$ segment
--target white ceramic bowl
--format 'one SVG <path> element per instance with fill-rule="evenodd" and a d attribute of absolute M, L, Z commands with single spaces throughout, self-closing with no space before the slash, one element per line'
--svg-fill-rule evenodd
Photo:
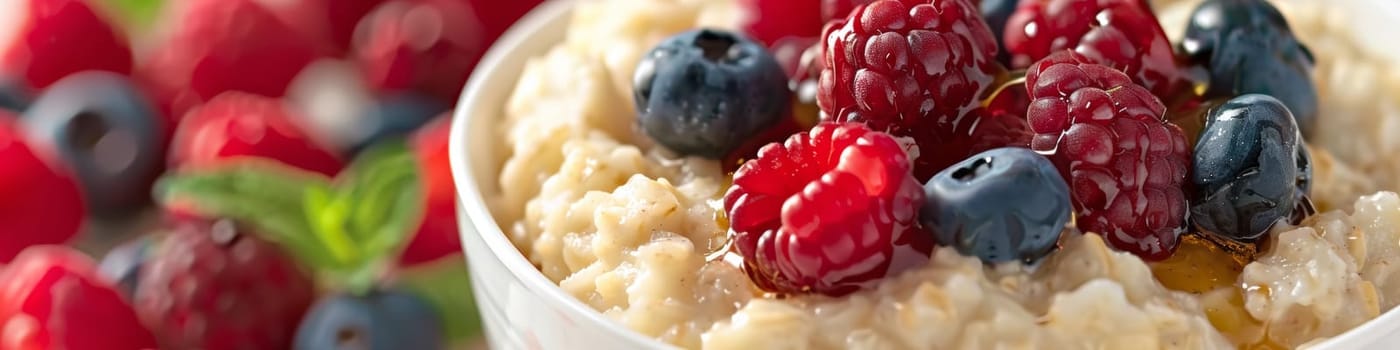
<path fill-rule="evenodd" d="M 549 1 L 521 20 L 495 44 L 478 66 L 459 101 L 451 131 L 451 164 L 458 193 L 461 235 L 473 281 L 473 287 L 490 346 L 495 349 L 664 349 L 673 347 L 629 330 L 573 298 L 541 274 L 509 241 L 487 207 L 482 193 L 499 193 L 496 151 L 497 121 L 503 114 L 503 107 L 528 58 L 542 54 L 564 38 L 573 1 Z M 1317 345 L 1314 349 L 1395 349 L 1400 342 L 1400 307 L 1364 325 Z M 1360 2 L 1375 2 L 1381 16 L 1373 12 L 1363 18 L 1376 24 L 1388 24 L 1385 18 L 1400 19 L 1400 4 L 1385 0 L 1356 0 Z M 1400 58 L 1400 45 L 1393 45 L 1394 57 Z"/>

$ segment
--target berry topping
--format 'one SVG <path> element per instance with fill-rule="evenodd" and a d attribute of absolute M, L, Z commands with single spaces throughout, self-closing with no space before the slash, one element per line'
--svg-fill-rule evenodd
<path fill-rule="evenodd" d="M 1191 83 L 1176 63 L 1171 44 L 1149 7 L 1142 0 L 1024 0 L 1007 22 L 1003 40 L 1014 67 L 1026 67 L 1053 53 L 1067 49 L 1072 49 L 1097 63 L 1119 69 L 1163 100 L 1170 101 L 1187 94 L 1191 89 Z"/>
<path fill-rule="evenodd" d="M 918 179 L 926 179 L 946 167 L 982 150 L 973 147 L 978 122 L 986 113 L 981 108 L 981 101 L 1003 69 L 994 61 L 998 45 L 976 8 L 965 0 L 905 1 L 884 0 L 857 7 L 845 21 L 829 25 L 825 34 L 824 65 L 818 92 L 818 102 L 829 121 L 867 123 L 872 129 L 914 139 L 918 146 L 914 163 L 914 173 Z"/>
<path fill-rule="evenodd" d="M 106 280 L 98 276 L 97 268 L 90 258 L 69 248 L 56 246 L 39 246 L 25 250 L 8 266 L 0 268 L 0 326 L 0 347 L 9 350 L 63 349 L 70 350 L 140 350 L 156 348 L 156 342 L 150 331 L 144 328 L 132 308 Z"/>
<path fill-rule="evenodd" d="M 939 244 L 952 246 L 962 253 L 977 256 L 986 262 L 995 263 L 1015 260 L 1034 261 L 1052 252 L 1072 212 L 1068 186 L 1050 161 L 1033 151 L 1022 148 L 1000 148 L 978 154 L 935 175 L 923 188 L 927 199 L 921 211 L 921 223 L 934 233 Z"/>
<path fill-rule="evenodd" d="M 1305 195 L 1310 183 L 1310 173 L 1301 136 L 1288 109 L 1278 100 L 1266 95 L 1248 94 L 1233 99 L 1209 111 L 1205 131 L 1195 147 L 1192 179 L 1196 189 L 1196 200 L 1191 207 L 1192 221 L 1206 232 L 1240 242 L 1250 242 L 1264 235 L 1273 224 L 1292 215 L 1301 196 Z"/>
<path fill-rule="evenodd" d="M 308 64 L 318 56 L 318 49 L 313 41 L 290 28 L 254 0 L 190 0 L 173 3 L 175 16 L 172 35 L 157 43 L 149 58 L 140 66 L 140 72 L 163 110 L 172 119 L 171 126 L 188 110 L 227 91 L 239 91 L 273 97 L 283 97 L 291 80 Z"/>
<path fill-rule="evenodd" d="M 1313 129 L 1318 111 L 1318 95 L 1311 78 L 1314 61 L 1312 53 L 1296 39 L 1284 17 L 1268 1 L 1254 0 L 1210 0 L 1200 4 L 1192 14 L 1180 49 L 1189 60 L 1207 66 L 1211 77 L 1207 96 L 1230 97 L 1248 93 L 1255 93 L 1273 96 L 1284 103 L 1292 113 L 1305 136 Z"/>
<path fill-rule="evenodd" d="M 89 71 L 69 76 L 52 85 L 25 113 L 23 121 L 30 134 L 60 154 L 75 171 L 82 184 L 90 212 L 100 217 L 111 218 L 125 217 L 149 204 L 151 186 L 163 169 L 165 156 L 166 125 L 149 101 L 126 77 L 111 72 Z"/>
<path fill-rule="evenodd" d="M 445 346 L 441 322 L 436 310 L 426 301 L 413 294 L 395 290 L 382 291 L 372 291 L 365 295 L 333 294 L 317 302 L 298 327 L 295 340 L 295 349 L 441 349 Z"/>
<path fill-rule="evenodd" d="M 332 44 L 341 48 L 350 48 L 356 31 L 363 18 L 377 6 L 381 4 L 386 0 L 318 0 L 324 3 L 327 29 Z"/>
<path fill-rule="evenodd" d="M 472 9 L 463 0 L 397 0 L 384 3 L 368 14 L 357 29 L 354 38 L 355 57 L 359 62 L 366 80 L 375 90 L 396 92 L 421 91 L 443 102 L 455 101 L 475 65 L 490 44 L 473 15 Z"/>
<path fill-rule="evenodd" d="M 412 265 L 431 261 L 462 251 L 455 210 L 456 194 L 449 162 L 449 137 L 451 121 L 450 115 L 444 114 L 425 126 L 412 137 L 410 146 L 418 163 L 424 202 L 422 212 L 423 217 L 407 246 L 403 250 L 400 260 L 403 265 Z"/>
<path fill-rule="evenodd" d="M 70 74 L 87 70 L 100 70 L 126 74 L 131 73 L 133 57 L 126 38 L 101 17 L 84 0 L 15 0 L 0 3 L 0 46 L 0 73 L 22 78 L 31 88 L 42 89 Z"/>
<path fill-rule="evenodd" d="M 737 250 L 744 258 L 744 267 L 755 284 L 766 291 L 782 293 L 817 293 L 838 296 L 871 286 L 884 277 L 925 263 L 932 247 L 931 237 L 920 228 L 917 215 L 924 198 L 920 184 L 911 176 L 909 161 L 901 145 L 891 136 L 872 130 L 860 123 L 822 123 L 805 133 L 795 134 L 781 144 L 771 144 L 763 148 L 756 159 L 748 161 L 735 173 L 733 185 L 726 194 L 724 201 Z"/>
<path fill-rule="evenodd" d="M 1076 222 L 1080 230 L 1102 234 L 1111 246 L 1153 261 L 1168 257 L 1173 251 L 1187 215 L 1187 201 L 1183 191 L 1189 164 L 1189 150 L 1181 130 L 1164 119 L 1165 106 L 1144 87 L 1133 83 L 1120 71 L 1101 65 L 1082 55 L 1069 51 L 1061 51 L 1037 63 L 1028 70 L 1026 85 L 1032 100 L 1028 113 L 1031 128 L 1037 134 L 1031 144 L 1034 150 L 1047 154 L 1068 181 L 1077 215 Z"/>
<path fill-rule="evenodd" d="M 521 18 L 545 0 L 515 0 L 511 1 L 489 0 L 465 0 L 471 6 L 471 11 L 477 14 L 475 20 L 479 22 L 483 33 L 483 43 L 489 44 L 493 42 Z"/>
<path fill-rule="evenodd" d="M 273 159 L 289 165 L 331 176 L 339 172 L 344 165 L 336 155 L 308 136 L 293 120 L 289 110 L 278 100 L 249 94 L 231 92 L 219 96 L 202 106 L 190 112 L 186 122 L 180 126 L 171 148 L 170 161 L 172 165 L 186 167 L 203 167 L 212 165 L 234 157 L 249 156 Z"/>
<path fill-rule="evenodd" d="M 652 139 L 678 153 L 713 158 L 723 157 L 746 141 L 778 122 L 788 110 L 791 96 L 787 86 L 787 78 L 778 62 L 759 44 L 737 34 L 709 29 L 700 29 L 679 34 L 663 41 L 645 56 L 639 64 L 634 79 L 634 97 L 640 126 Z"/>
<path fill-rule="evenodd" d="M 742 26 L 746 34 L 757 41 L 770 46 L 774 45 L 784 38 L 807 38 L 819 36 L 825 23 L 822 17 L 821 7 L 813 5 L 810 0 L 738 0 L 747 15 Z"/>
<path fill-rule="evenodd" d="M 0 263 L 6 262 L 30 245 L 63 243 L 78 234 L 85 218 L 84 201 L 78 184 L 71 173 L 53 158 L 49 150 L 27 140 L 15 122 L 16 117 L 0 109 L 0 170 L 0 205 Z"/>
<path fill-rule="evenodd" d="M 164 349 L 286 349 L 291 344 L 293 331 L 313 299 L 314 285 L 294 262 L 273 245 L 241 232 L 229 221 L 212 222 L 182 222 L 156 247 L 143 270 L 134 298 L 137 311 L 144 323 L 155 332 Z"/>

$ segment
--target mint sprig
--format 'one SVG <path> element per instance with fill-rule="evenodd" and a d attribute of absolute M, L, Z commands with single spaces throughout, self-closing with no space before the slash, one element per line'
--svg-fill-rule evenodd
<path fill-rule="evenodd" d="M 396 257 L 422 215 L 422 193 L 416 160 L 404 142 L 384 142 L 364 152 L 334 180 L 272 161 L 252 159 L 234 160 L 217 167 L 178 173 L 164 178 L 157 188 L 157 198 L 168 205 L 174 203 L 188 204 L 201 215 L 230 218 L 251 225 L 261 237 L 280 245 L 304 263 L 323 273 L 331 284 L 342 285 L 353 293 L 364 293 L 371 289 L 392 258 Z"/>

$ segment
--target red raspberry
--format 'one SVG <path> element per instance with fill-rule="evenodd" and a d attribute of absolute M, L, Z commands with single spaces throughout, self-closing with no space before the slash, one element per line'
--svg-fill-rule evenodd
<path fill-rule="evenodd" d="M 448 157 L 449 153 L 448 142 L 450 131 L 451 119 L 449 111 L 424 127 L 411 139 L 411 146 L 418 159 L 424 191 L 424 216 L 416 232 L 400 258 L 400 262 L 405 265 L 412 265 L 432 261 L 461 251 L 461 246 L 455 209 L 455 190 Z"/>
<path fill-rule="evenodd" d="M 320 50 L 314 41 L 289 27 L 254 0 L 191 0 L 172 3 L 178 6 L 175 26 L 171 36 L 159 43 L 149 58 L 139 69 L 147 86 L 173 121 L 167 125 L 176 125 L 186 111 L 226 91 L 239 91 L 273 97 L 283 97 L 291 80 L 307 65 L 319 56 Z"/>
<path fill-rule="evenodd" d="M 290 111 L 278 100 L 245 93 L 231 92 L 219 96 L 189 113 L 188 120 L 180 126 L 170 149 L 170 164 L 174 167 L 201 167 L 220 163 L 229 158 L 248 156 L 272 159 L 293 166 L 331 176 L 337 174 L 344 166 L 343 161 L 319 142 L 310 138 L 294 121 Z"/>
<path fill-rule="evenodd" d="M 140 350 L 156 348 L 156 342 L 150 331 L 143 327 L 134 311 L 111 283 L 100 277 L 95 263 L 82 253 L 60 246 L 37 246 L 25 250 L 8 266 L 0 270 L 0 326 L 0 348 L 11 350 L 32 350 L 55 349 L 78 350 Z"/>
<path fill-rule="evenodd" d="M 346 49 L 350 48 L 357 26 L 373 9 L 386 1 L 384 0 L 322 0 L 325 4 L 331 42 L 338 47 Z"/>
<path fill-rule="evenodd" d="M 1182 231 L 1187 213 L 1187 201 L 1183 191 L 1190 156 L 1185 138 L 1180 128 L 1164 119 L 1165 106 L 1145 88 L 1131 82 L 1130 78 L 1118 70 L 1094 63 L 1092 59 L 1070 51 L 1061 51 L 1037 63 L 1027 71 L 1027 90 L 1033 100 L 1027 112 L 1031 126 L 1036 135 L 1031 148 L 1048 154 L 1069 181 L 1077 215 L 1076 222 L 1081 230 L 1103 234 L 1112 246 L 1135 254 L 1147 260 L 1160 260 L 1170 256 Z"/>
<path fill-rule="evenodd" d="M 454 101 L 480 57 L 491 44 L 470 8 L 463 0 L 398 0 L 384 3 L 365 17 L 357 29 L 354 41 L 355 54 L 370 86 L 379 91 L 398 91 L 413 90 L 422 91 L 443 101 Z"/>
<path fill-rule="evenodd" d="M 1024 0 L 1009 18 L 1004 33 L 1004 43 L 1015 67 L 1026 67 L 1051 54 L 1066 49 L 1072 49 L 1097 63 L 1113 67 L 1126 72 L 1134 82 L 1147 88 L 1164 101 L 1175 99 L 1191 89 L 1191 84 L 1183 70 L 1177 66 L 1172 46 L 1149 6 L 1143 0 Z"/>
<path fill-rule="evenodd" d="M 465 0 L 476 14 L 483 32 L 483 36 L 488 44 L 493 42 L 498 38 L 518 20 L 545 0 L 515 0 L 511 1 L 491 0 Z"/>
<path fill-rule="evenodd" d="M 0 26 L 8 27 L 0 30 L 0 68 L 5 74 L 23 77 L 33 88 L 42 89 L 70 74 L 87 70 L 100 70 L 129 74 L 132 69 L 132 52 L 125 37 L 90 8 L 83 0 L 18 0 L 5 2 L 0 12 L 15 14 L 0 19 Z"/>
<path fill-rule="evenodd" d="M 213 222 L 182 222 L 159 243 L 143 267 L 134 298 L 137 313 L 145 324 L 156 333 L 163 347 L 171 349 L 289 349 L 295 329 L 314 297 L 314 285 L 298 266 L 275 246 L 238 231 L 230 221 Z"/>
<path fill-rule="evenodd" d="M 43 149 L 25 139 L 13 116 L 0 109 L 0 170 L 0 208 L 0 263 L 8 261 L 28 246 L 43 244 L 62 244 L 78 234 L 85 217 L 84 200 L 77 181 L 70 170 L 63 168 L 59 163 L 45 161 L 60 159 L 50 150 Z"/>
<path fill-rule="evenodd" d="M 373 9 L 387 0 L 254 0 L 266 8 L 288 26 L 310 39 L 332 56 L 342 56 L 350 47 L 355 30 L 360 21 Z"/>
<path fill-rule="evenodd" d="M 847 17 L 857 6 L 869 4 L 877 0 L 821 0 L 821 13 L 823 21 L 829 21 Z M 922 0 L 914 0 L 912 1 L 905 1 L 906 4 L 911 6 L 917 4 L 926 2 Z M 968 0 L 975 8 L 980 4 L 980 0 Z"/>
<path fill-rule="evenodd" d="M 805 133 L 795 134 L 781 144 L 770 144 L 760 151 L 757 159 L 746 162 L 734 175 L 734 182 L 724 198 L 736 249 L 744 258 L 746 270 L 755 284 L 767 291 L 782 293 L 816 293 L 839 296 L 873 285 L 884 277 L 926 263 L 932 247 L 932 237 L 918 225 L 918 213 L 924 197 L 920 183 L 911 176 L 908 158 L 900 145 L 889 135 L 874 131 L 860 123 L 822 123 Z"/>
<path fill-rule="evenodd" d="M 747 35 L 767 46 L 774 46 L 781 40 L 785 38 L 813 38 L 821 34 L 823 26 L 827 22 L 823 19 L 820 7 L 811 5 L 810 0 L 740 0 L 740 5 L 745 11 L 746 15 L 742 27 Z"/>
<path fill-rule="evenodd" d="M 873 129 L 915 139 L 919 149 L 914 165 L 916 177 L 922 180 L 980 150 L 973 148 L 978 121 L 986 114 L 980 102 L 1003 70 L 995 60 L 997 44 L 977 9 L 965 0 L 883 0 L 857 7 L 845 21 L 830 24 L 825 33 L 824 66 L 818 91 L 818 101 L 827 120 L 846 122 L 856 121 L 868 123 Z"/>

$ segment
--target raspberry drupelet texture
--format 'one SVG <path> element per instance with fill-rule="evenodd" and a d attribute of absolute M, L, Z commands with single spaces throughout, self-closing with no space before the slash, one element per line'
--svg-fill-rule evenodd
<path fill-rule="evenodd" d="M 207 222 L 196 220 L 181 223 L 156 247 L 142 269 L 133 300 L 137 313 L 145 324 L 155 333 L 163 348 L 223 350 L 244 349 L 287 349 L 291 344 L 296 326 L 311 303 L 315 292 L 313 282 L 294 261 L 273 244 L 242 232 L 230 221 Z"/>
<path fill-rule="evenodd" d="M 1183 188 L 1188 172 L 1190 152 L 1181 128 L 1164 120 L 1165 106 L 1144 87 L 1132 83 L 1126 75 L 1112 68 L 1094 63 L 1092 59 L 1070 51 L 1061 51 L 1033 65 L 1027 72 L 1027 90 L 1033 100 L 1028 110 L 1028 118 L 1033 132 L 1032 149 L 1048 155 L 1068 180 L 1077 216 L 1077 225 L 1082 230 L 1101 234 L 1115 248 L 1133 253 L 1147 260 L 1161 260 L 1171 255 L 1182 231 L 1188 208 Z"/>
<path fill-rule="evenodd" d="M 1050 54 L 1070 48 L 1097 63 L 1116 68 L 1126 73 L 1136 83 L 1145 87 L 1161 99 L 1168 101 L 1185 96 L 1190 92 L 1191 82 L 1176 62 L 1172 45 L 1149 6 L 1143 0 L 1027 0 L 1022 2 L 1007 21 L 1003 38 L 1005 47 L 1010 54 L 1013 67 L 1027 67 Z"/>
<path fill-rule="evenodd" d="M 791 294 L 812 292 L 835 296 L 844 295 L 872 285 L 884 277 L 926 263 L 932 247 L 932 238 L 918 224 L 918 215 L 924 196 L 920 183 L 911 176 L 908 158 L 899 143 L 892 136 L 872 130 L 860 123 L 822 123 L 805 133 L 794 134 L 783 143 L 770 144 L 760 151 L 758 158 L 745 163 L 734 175 L 734 182 L 724 199 L 736 249 L 744 258 L 744 267 L 755 284 L 766 291 Z"/>
<path fill-rule="evenodd" d="M 876 130 L 914 139 L 919 149 L 913 163 L 917 179 L 925 180 L 940 170 L 984 149 L 975 149 L 976 137 L 988 133 L 976 131 L 980 119 L 987 114 L 980 103 L 1004 69 L 995 60 L 997 44 L 977 8 L 965 0 L 903 1 L 883 0 L 856 7 L 844 21 L 829 23 L 824 36 L 824 66 L 818 91 L 818 102 L 827 120 L 842 122 L 864 122 Z"/>

